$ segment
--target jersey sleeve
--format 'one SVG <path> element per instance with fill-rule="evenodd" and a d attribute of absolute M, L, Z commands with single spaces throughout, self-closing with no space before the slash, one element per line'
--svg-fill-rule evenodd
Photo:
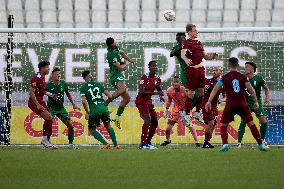
<path fill-rule="evenodd" d="M 167 99 L 166 106 L 167 110 L 171 105 L 172 101 L 172 96 L 170 90 L 171 92 L 170 87 L 167 91 Z"/>
<path fill-rule="evenodd" d="M 86 96 L 85 92 L 86 94 L 84 85 L 80 87 L 80 96 L 83 97 L 81 96 Z"/>
<path fill-rule="evenodd" d="M 260 81 L 262 87 L 265 88 L 267 87 L 266 80 L 261 76 L 260 75 L 260 79 L 261 83 Z"/>
<path fill-rule="evenodd" d="M 145 87 L 147 82 L 147 78 L 146 75 L 143 75 L 140 79 L 139 85 Z"/>
<path fill-rule="evenodd" d="M 45 91 L 47 92 L 51 92 L 51 87 L 49 82 L 45 87 Z"/>
<path fill-rule="evenodd" d="M 30 84 L 31 86 L 31 88 L 36 89 L 37 89 L 38 79 L 35 75 L 31 80 Z"/>
<path fill-rule="evenodd" d="M 64 89 L 65 93 L 69 92 L 69 88 L 66 82 L 64 80 Z"/>
<path fill-rule="evenodd" d="M 186 39 L 184 42 L 183 40 L 182 49 L 189 49 L 190 45 Z"/>

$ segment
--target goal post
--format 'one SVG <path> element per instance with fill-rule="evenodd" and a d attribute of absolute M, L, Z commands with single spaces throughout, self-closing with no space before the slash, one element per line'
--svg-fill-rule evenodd
<path fill-rule="evenodd" d="M 62 71 L 62 77 L 68 84 L 77 104 L 80 105 L 79 88 L 83 81 L 80 75 L 83 70 L 88 69 L 93 73 L 95 80 L 104 83 L 108 90 L 115 91 L 108 81 L 108 65 L 106 61 L 106 50 L 105 41 L 107 37 L 113 37 L 119 45 L 135 62 L 125 72 L 127 86 L 131 94 L 132 99 L 130 104 L 122 118 L 122 130 L 117 130 L 118 140 L 125 144 L 138 144 L 139 140 L 142 121 L 134 104 L 140 76 L 147 71 L 147 63 L 152 59 L 158 60 L 158 71 L 163 81 L 163 91 L 170 86 L 172 77 L 180 72 L 179 64 L 176 59 L 169 56 L 170 51 L 176 41 L 175 36 L 176 32 L 184 32 L 184 28 L 141 28 L 135 29 L 117 28 L 0 28 L 0 77 L 1 83 L 0 100 L 1 106 L 5 106 L 5 81 L 4 72 L 5 68 L 6 44 L 1 41 L 7 41 L 7 32 L 14 33 L 14 60 L 12 68 L 13 83 L 11 141 L 12 144 L 38 144 L 40 140 L 42 121 L 27 108 L 27 104 L 30 80 L 32 76 L 37 70 L 37 65 L 40 60 L 49 60 L 51 70 L 55 67 L 59 67 Z M 268 142 L 275 144 L 284 144 L 284 126 L 282 122 L 284 113 L 284 87 L 283 83 L 284 77 L 284 52 L 284 27 L 251 27 L 241 28 L 199 28 L 199 39 L 204 44 L 206 52 L 216 52 L 220 55 L 217 60 L 205 62 L 208 78 L 213 66 L 223 66 L 226 73 L 227 69 L 226 63 L 229 57 L 238 57 L 243 71 L 244 62 L 248 60 L 256 62 L 258 66 L 258 72 L 266 79 L 271 91 L 271 106 L 266 107 L 269 121 Z M 87 133 L 87 123 L 82 112 L 74 112 L 68 106 L 75 128 L 75 142 L 81 144 L 92 144 L 96 142 Z M 192 143 L 193 141 L 188 131 L 180 123 L 173 130 L 172 142 L 177 143 Z M 53 125 L 53 142 L 60 144 L 67 143 L 66 127 L 56 118 Z M 159 119 L 159 126 L 154 142 L 160 144 L 165 138 L 166 119 Z M 230 124 L 229 135 L 229 141 L 235 144 L 237 136 L 237 128 L 240 118 L 236 116 L 236 121 Z M 221 143 L 220 134 L 220 118 L 212 139 L 212 143 Z M 204 137 L 203 125 L 194 122 L 200 142 Z M 153 98 L 159 118 L 161 118 L 163 109 L 157 98 Z M 119 99 L 110 105 L 110 111 L 115 115 Z M 244 143 L 254 143 L 252 136 L 248 132 L 244 138 Z M 107 133 L 101 126 L 100 131 L 108 138 Z M 70 105 L 66 97 L 66 106 Z M 219 107 L 221 113 L 223 107 Z M 50 75 L 46 77 L 47 81 Z"/>

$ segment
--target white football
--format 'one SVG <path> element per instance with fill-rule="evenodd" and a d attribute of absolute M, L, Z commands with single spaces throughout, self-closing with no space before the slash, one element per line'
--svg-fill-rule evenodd
<path fill-rule="evenodd" d="M 171 21 L 175 20 L 175 15 L 176 17 L 175 11 L 171 10 L 168 10 L 164 11 L 164 16 L 167 21 Z"/>

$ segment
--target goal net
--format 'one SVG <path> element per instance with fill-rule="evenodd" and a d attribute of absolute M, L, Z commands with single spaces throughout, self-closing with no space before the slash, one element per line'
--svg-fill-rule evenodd
<path fill-rule="evenodd" d="M 180 69 L 178 61 L 170 56 L 170 50 L 176 44 L 175 32 L 163 33 L 158 32 L 142 33 L 107 33 L 102 31 L 101 33 L 14 33 L 14 59 L 12 68 L 13 80 L 12 103 L 11 144 L 39 144 L 40 140 L 43 121 L 26 106 L 29 96 L 30 79 L 37 70 L 37 65 L 40 60 L 49 60 L 51 70 L 55 67 L 61 68 L 63 78 L 67 83 L 77 105 L 81 105 L 79 93 L 79 89 L 83 81 L 81 74 L 83 70 L 90 69 L 96 81 L 102 82 L 108 90 L 114 91 L 108 80 L 108 65 L 106 61 L 106 48 L 105 41 L 107 37 L 111 36 L 117 41 L 119 45 L 135 63 L 130 65 L 125 72 L 126 82 L 132 98 L 130 103 L 122 117 L 122 130 L 116 130 L 119 143 L 125 144 L 138 144 L 140 140 L 141 126 L 143 122 L 134 104 L 140 76 L 147 71 L 147 63 L 153 59 L 158 60 L 158 71 L 163 81 L 163 88 L 164 92 L 171 84 L 171 80 L 174 75 L 179 75 Z M 243 70 L 244 63 L 249 60 L 257 63 L 259 73 L 265 78 L 270 89 L 271 106 L 266 106 L 268 121 L 267 141 L 272 144 L 284 144 L 284 111 L 283 107 L 284 103 L 284 59 L 283 55 L 284 45 L 284 32 L 216 32 L 206 33 L 200 32 L 199 37 L 200 41 L 204 43 L 206 52 L 216 52 L 220 55 L 218 59 L 213 61 L 205 61 L 207 77 L 211 76 L 212 66 L 223 66 L 226 73 L 227 69 L 227 61 L 229 57 L 238 57 Z M 92 144 L 97 143 L 88 132 L 87 125 L 83 112 L 73 111 L 67 98 L 65 98 L 67 109 L 70 113 L 75 129 L 75 143 L 82 144 Z M 4 79 L 7 33 L 0 33 L 0 68 L 1 94 L 0 99 L 1 107 L 5 107 L 5 94 Z M 159 118 L 159 127 L 154 138 L 153 143 L 160 143 L 165 140 L 165 129 L 168 121 L 162 117 L 163 107 L 158 99 L 153 98 Z M 57 117 L 53 124 L 52 142 L 59 144 L 67 144 L 67 128 Z M 193 139 L 186 128 L 180 122 L 173 128 L 172 137 L 173 143 L 193 143 Z M 231 123 L 228 130 L 230 143 L 237 143 L 237 131 L 240 119 L 237 115 L 235 121 Z M 220 132 L 220 120 L 223 104 L 219 108 L 219 119 L 212 139 L 212 143 L 221 143 Z M 197 131 L 199 141 L 202 142 L 204 138 L 204 126 L 193 119 L 194 126 Z M 119 98 L 110 105 L 111 116 L 115 115 L 120 100 Z M 255 143 L 250 132 L 246 132 L 243 143 Z M 109 140 L 109 137 L 103 127 L 99 127 L 99 131 Z M 258 119 L 254 115 L 254 119 L 258 126 Z M 45 78 L 48 82 L 50 74 Z"/>

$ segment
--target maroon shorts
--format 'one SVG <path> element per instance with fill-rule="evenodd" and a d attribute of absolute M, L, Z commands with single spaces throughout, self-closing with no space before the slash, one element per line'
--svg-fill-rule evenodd
<path fill-rule="evenodd" d="M 35 113 L 40 116 L 41 116 L 41 115 L 44 110 L 39 110 L 35 104 L 30 99 L 28 102 L 28 107 Z M 47 106 L 44 101 L 38 101 L 40 105 L 42 105 L 45 109 L 45 110 L 49 111 L 49 110 Z"/>
<path fill-rule="evenodd" d="M 136 104 L 136 106 L 140 114 L 140 117 L 143 118 L 145 114 L 146 115 L 150 115 L 152 117 L 157 117 L 156 110 L 155 112 L 154 105 L 152 104 Z"/>
<path fill-rule="evenodd" d="M 199 68 L 195 68 L 189 67 L 187 69 L 187 79 L 186 86 L 190 91 L 194 91 L 199 88 L 204 88 L 205 86 L 205 68 L 203 67 Z"/>
<path fill-rule="evenodd" d="M 239 115 L 242 119 L 243 120 L 247 123 L 253 121 L 253 118 L 251 113 L 247 104 L 242 103 L 234 105 L 226 104 L 222 115 L 221 122 L 221 123 L 228 124 L 232 121 L 234 121 L 234 117 L 235 115 Z"/>
<path fill-rule="evenodd" d="M 205 123 L 208 124 L 208 122 L 212 121 L 216 120 L 215 119 L 218 115 L 218 111 L 217 107 L 212 107 L 210 111 L 206 111 L 204 107 L 203 107 L 202 111 L 203 117 Z"/>

